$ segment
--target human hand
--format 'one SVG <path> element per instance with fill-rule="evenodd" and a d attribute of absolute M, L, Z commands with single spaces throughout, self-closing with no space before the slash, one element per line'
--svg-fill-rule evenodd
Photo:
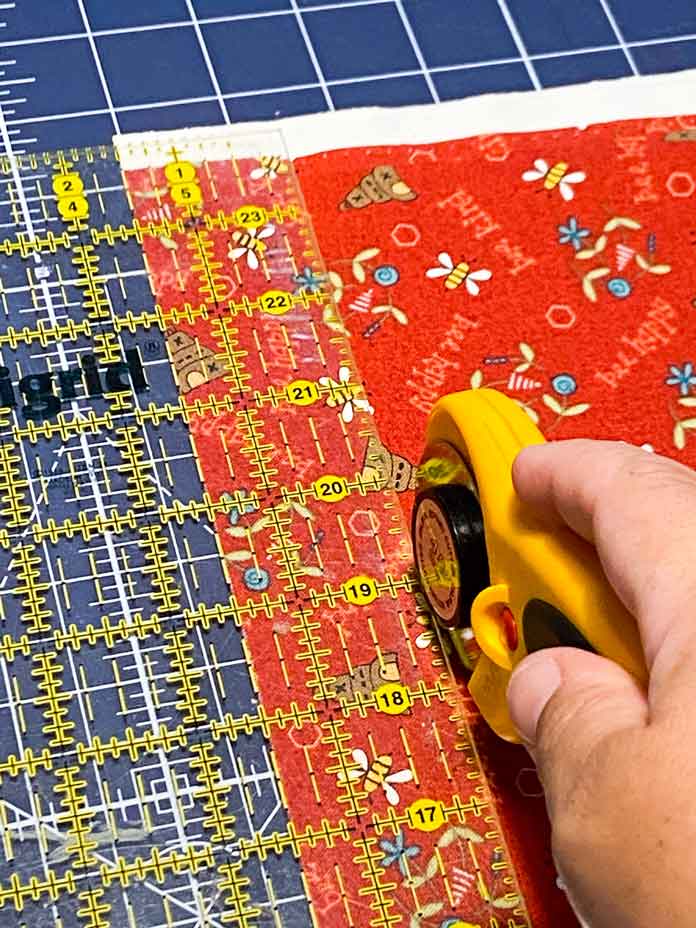
<path fill-rule="evenodd" d="M 608 579 L 639 626 L 649 674 L 649 690 L 646 694 L 621 667 L 595 654 L 565 647 L 530 654 L 514 671 L 507 693 L 512 718 L 536 762 L 551 822 L 554 859 L 572 905 L 587 928 L 658 928 L 695 924 L 694 899 L 696 884 L 690 855 L 696 843 L 696 473 L 675 462 L 622 443 L 570 439 L 523 449 L 512 468 L 517 494 L 551 524 L 566 524 L 595 546 Z"/>

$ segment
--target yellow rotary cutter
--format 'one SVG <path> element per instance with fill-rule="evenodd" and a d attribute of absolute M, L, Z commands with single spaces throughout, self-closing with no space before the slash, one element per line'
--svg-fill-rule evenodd
<path fill-rule="evenodd" d="M 550 531 L 516 495 L 512 481 L 512 462 L 523 447 L 546 440 L 517 403 L 492 389 L 481 389 L 444 396 L 434 407 L 427 427 L 427 446 L 419 468 L 412 527 L 415 558 L 422 589 L 436 620 L 447 630 L 462 661 L 471 668 L 472 638 L 479 649 L 468 688 L 487 723 L 505 740 L 520 741 L 507 710 L 506 689 L 513 668 L 527 654 L 543 648 L 563 645 L 587 649 L 611 658 L 645 684 L 647 677 L 637 626 L 606 580 L 594 548 L 568 529 Z"/>

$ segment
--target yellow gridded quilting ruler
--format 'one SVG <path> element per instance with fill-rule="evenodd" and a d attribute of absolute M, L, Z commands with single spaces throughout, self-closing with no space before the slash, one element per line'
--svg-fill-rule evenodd
<path fill-rule="evenodd" d="M 466 719 L 468 709 L 415 591 L 410 544 L 399 503 L 380 464 L 371 408 L 337 321 L 308 216 L 279 132 L 248 136 L 229 131 L 124 138 L 111 147 L 0 159 L 0 563 L 0 922 L 37 928 L 182 928 L 186 926 L 371 926 L 375 928 L 524 928 L 528 923 Z"/>

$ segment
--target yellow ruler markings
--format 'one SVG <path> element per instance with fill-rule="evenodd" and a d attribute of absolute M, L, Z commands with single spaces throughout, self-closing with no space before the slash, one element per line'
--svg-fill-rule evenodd
<path fill-rule="evenodd" d="M 363 716 L 367 708 L 372 709 L 374 701 L 357 697 L 340 703 L 341 719 L 325 718 L 324 692 L 319 678 L 321 673 L 331 688 L 319 639 L 315 640 L 310 609 L 338 606 L 348 598 L 345 587 L 327 584 L 322 589 L 310 591 L 309 603 L 299 611 L 287 598 L 298 592 L 291 583 L 279 597 L 265 596 L 239 604 L 233 599 L 219 607 L 198 607 L 184 612 L 186 628 L 210 627 L 212 623 L 269 617 L 280 611 L 290 614 L 296 634 L 306 639 L 307 660 L 314 675 L 313 696 L 322 700 L 322 708 L 296 709 L 268 714 L 264 711 L 241 719 L 226 718 L 223 724 L 210 721 L 210 738 L 233 738 L 243 731 L 262 730 L 267 736 L 274 729 L 298 724 L 297 719 L 322 725 L 322 737 L 330 747 L 336 774 L 347 774 L 352 765 L 348 744 L 350 737 L 341 726 L 355 711 Z M 232 404 L 212 398 L 192 405 L 186 401 L 137 411 L 137 426 L 180 418 L 187 422 L 192 415 L 220 415 L 231 412 L 243 419 L 247 428 L 247 452 L 254 462 L 260 491 L 269 492 L 275 490 L 274 471 L 258 411 L 267 406 L 274 408 L 290 401 L 287 389 L 270 388 L 262 393 L 247 394 L 249 375 L 245 379 L 238 346 L 228 337 L 234 335 L 230 325 L 218 340 L 232 371 L 232 382 L 254 408 L 240 411 Z M 309 833 L 306 839 L 296 835 L 290 826 L 287 835 L 265 835 L 255 847 L 249 841 L 244 854 L 278 853 L 286 846 L 291 846 L 296 853 L 306 840 L 308 846 L 323 844 L 331 848 L 333 839 L 349 840 L 354 835 L 355 821 L 361 816 L 359 784 L 354 788 L 349 777 L 341 784 L 349 814 L 337 823 L 326 823 L 326 832 Z M 195 872 L 198 866 L 222 868 L 215 859 L 184 854 L 163 858 L 155 851 L 136 869 L 120 857 L 112 870 L 102 870 L 103 886 L 109 886 L 115 880 L 125 886 L 148 875 L 159 881 L 167 873 Z M 160 590 L 168 589 L 168 558 L 161 544 L 161 527 L 172 519 L 182 525 L 187 518 L 206 517 L 212 521 L 221 510 L 218 503 L 209 499 L 158 507 L 157 516 L 160 523 L 147 542 L 154 553 L 150 560 Z M 134 634 L 145 638 L 166 628 L 167 619 L 156 616 L 147 620 L 140 618 L 135 631 L 108 619 L 83 631 L 71 630 L 53 634 L 53 646 L 79 649 L 90 642 L 90 635 L 96 640 L 116 642 Z M 292 501 L 303 503 L 308 497 L 321 502 L 321 488 L 315 484 L 280 489 L 282 502 L 263 509 L 278 520 L 275 555 L 284 560 L 289 579 L 296 580 L 295 550 L 291 529 L 280 507 Z M 58 525 L 54 522 L 39 531 L 36 541 L 81 535 L 89 540 L 97 531 L 125 531 L 136 527 L 132 512 L 124 514 L 113 510 L 98 520 L 83 518 Z M 163 331 L 171 322 L 209 318 L 210 309 L 204 304 L 145 313 L 131 312 L 120 318 L 110 317 L 110 324 L 118 331 L 155 327 Z M 206 756 L 199 769 L 208 817 L 207 827 L 220 836 L 227 828 L 233 834 L 233 821 L 227 821 L 221 805 L 212 752 L 212 742 L 204 741 L 196 751 L 199 758 Z M 75 746 L 81 764 L 92 758 L 103 764 L 105 758 L 125 752 L 134 760 L 155 749 L 158 743 L 149 732 L 141 739 L 129 730 L 129 736 L 102 744 L 97 739 L 88 746 Z M 43 438 L 76 434 L 81 429 L 88 431 L 119 428 L 120 417 L 116 409 L 105 416 L 88 418 L 77 430 L 65 421 L 47 428 L 31 423 L 13 437 L 36 442 Z M 370 925 L 387 926 L 393 924 L 392 900 L 388 898 L 388 882 L 375 880 L 370 859 L 359 860 L 363 877 L 361 893 L 369 898 L 375 915 Z M 250 910 L 244 892 L 244 879 L 237 863 L 229 864 L 227 890 L 234 923 L 257 927 L 254 918 L 259 914 Z M 129 495 L 133 509 L 150 509 L 145 479 L 130 479 L 130 469 L 136 470 L 139 457 L 126 439 L 125 469 L 133 486 Z M 46 751 L 36 754 L 26 751 L 20 758 L 8 759 L 5 770 L 0 765 L 0 775 L 14 775 L 21 769 L 49 769 Z M 91 928 L 100 928 L 105 914 L 100 908 L 101 892 L 92 889 L 81 894 L 82 914 Z M 86 252 L 78 256 L 83 262 L 83 288 L 89 302 L 98 306 L 99 269 Z M 428 688 L 421 680 L 420 687 L 410 689 L 412 704 L 429 705 L 432 699 L 450 699 L 447 682 L 439 682 Z M 181 749 L 189 745 L 189 723 L 200 738 L 195 709 L 185 723 L 172 734 L 165 731 L 162 736 L 165 747 Z M 191 676 L 190 684 L 195 688 L 196 674 L 179 646 L 184 640 L 183 633 L 175 631 L 171 651 L 177 674 Z M 397 597 L 399 590 L 412 590 L 412 580 L 406 576 L 373 581 L 376 596 Z M 105 240 L 109 244 L 148 233 L 125 226 L 115 230 L 104 228 L 95 239 L 96 230 L 91 230 L 93 246 Z M 31 652 L 32 646 L 28 634 L 16 641 L 8 636 L 0 639 L 0 654 L 8 659 Z M 346 396 L 345 385 L 315 384 L 316 395 L 313 402 L 339 401 Z M 377 485 L 357 475 L 353 478 L 342 477 L 342 488 L 348 492 L 364 495 L 379 489 Z M 48 335 L 37 326 L 35 330 L 7 331 L 5 338 L 30 343 L 35 340 L 43 345 Z M 228 307 L 234 313 L 266 312 L 262 302 L 245 299 Z M 302 302 L 305 309 L 324 304 L 327 295 L 303 295 L 292 306 Z M 210 221 L 205 217 L 206 228 L 227 228 L 228 218 L 221 214 Z M 113 337 L 106 337 L 99 348 L 105 358 L 118 344 Z M 391 808 L 383 821 L 384 829 L 391 828 L 399 821 Z M 165 608 L 181 608 L 175 593 L 170 590 L 170 598 L 164 597 Z M 75 855 L 79 860 L 90 851 L 77 839 Z M 79 804 L 71 809 L 79 833 L 81 811 Z M 353 843 L 364 856 L 367 845 L 362 836 Z M 41 892 L 51 897 L 51 880 L 43 882 Z M 85 328 L 66 332 L 66 336 L 87 334 Z M 351 396 L 359 396 L 360 384 L 351 385 Z M 380 817 L 370 814 L 370 824 L 380 826 Z M 373 857 L 382 856 L 372 840 Z M 187 234 L 183 228 L 171 230 L 176 234 Z M 56 243 L 56 248 L 70 246 L 68 242 Z M 459 814 L 461 810 L 455 804 L 451 814 Z M 21 884 L 18 890 L 27 899 L 25 891 Z M 0 904 L 5 890 L 0 886 Z"/>

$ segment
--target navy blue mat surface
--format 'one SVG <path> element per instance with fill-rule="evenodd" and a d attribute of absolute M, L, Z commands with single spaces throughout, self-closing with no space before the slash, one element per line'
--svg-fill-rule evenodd
<path fill-rule="evenodd" d="M 101 0 L 22 0 L 0 3 L 0 103 L 14 151 L 42 150 L 107 141 L 116 132 L 263 119 L 365 105 L 394 105 L 452 99 L 486 92 L 530 89 L 636 74 L 671 71 L 696 66 L 696 4 L 691 0 L 581 0 L 389 0 L 146 0 L 140 2 Z"/>

